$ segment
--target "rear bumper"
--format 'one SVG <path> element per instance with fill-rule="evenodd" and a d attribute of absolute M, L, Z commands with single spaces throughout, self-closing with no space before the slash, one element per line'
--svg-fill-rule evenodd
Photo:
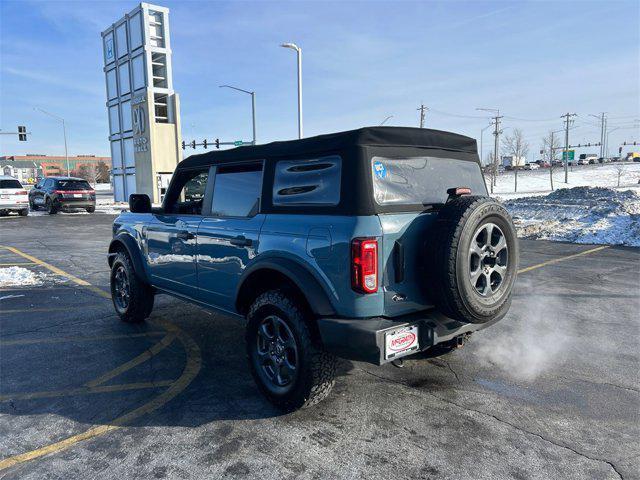
<path fill-rule="evenodd" d="M 423 351 L 435 345 L 449 341 L 461 335 L 483 329 L 495 323 L 498 319 L 482 324 L 474 324 L 458 322 L 442 315 L 436 311 L 420 312 L 420 314 L 391 319 L 382 317 L 361 319 L 331 318 L 318 318 L 318 327 L 325 350 L 341 358 L 381 365 L 402 357 Z M 385 334 L 405 327 L 418 326 L 418 350 L 397 354 L 393 357 L 385 357 Z"/>
<path fill-rule="evenodd" d="M 91 200 L 79 199 L 76 200 L 72 199 L 59 199 L 54 202 L 55 206 L 62 209 L 72 209 L 76 208 L 81 209 L 79 208 L 95 207 L 96 203 L 95 200 Z"/>
<path fill-rule="evenodd" d="M 0 203 L 0 210 L 7 211 L 19 211 L 24 210 L 29 208 L 28 202 L 26 203 Z"/>

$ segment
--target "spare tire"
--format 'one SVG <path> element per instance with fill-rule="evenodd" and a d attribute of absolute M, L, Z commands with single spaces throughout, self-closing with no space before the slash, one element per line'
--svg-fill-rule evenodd
<path fill-rule="evenodd" d="M 516 233 L 511 217 L 502 205 L 491 198 L 475 196 L 461 196 L 449 200 L 440 210 L 426 246 L 428 292 L 437 308 L 446 316 L 465 323 L 482 323 L 502 318 L 508 311 L 518 268 L 518 245 Z"/>

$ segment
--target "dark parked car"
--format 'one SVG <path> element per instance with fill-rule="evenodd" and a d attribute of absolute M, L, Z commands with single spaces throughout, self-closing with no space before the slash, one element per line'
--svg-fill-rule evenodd
<path fill-rule="evenodd" d="M 111 292 L 115 310 L 124 322 L 139 323 L 151 314 L 155 294 L 169 294 L 247 321 L 245 340 L 249 367 L 260 389 L 271 402 L 287 410 L 313 405 L 327 396 L 333 386 L 337 356 L 379 365 L 407 358 L 423 359 L 445 354 L 463 345 L 471 333 L 489 327 L 507 314 L 518 266 L 518 245 L 514 225 L 503 205 L 488 197 L 474 138 L 436 130 L 392 127 L 373 127 L 310 138 L 194 155 L 178 164 L 161 208 L 152 208 L 147 194 L 130 196 L 130 210 L 115 218 L 109 253 Z M 492 342 L 486 334 L 481 341 Z"/>
<path fill-rule="evenodd" d="M 90 213 L 94 212 L 96 203 L 95 191 L 86 180 L 80 178 L 66 177 L 46 177 L 38 182 L 29 192 L 29 207 L 33 211 L 43 208 L 50 214 L 54 214 L 61 210 L 83 209 Z"/>

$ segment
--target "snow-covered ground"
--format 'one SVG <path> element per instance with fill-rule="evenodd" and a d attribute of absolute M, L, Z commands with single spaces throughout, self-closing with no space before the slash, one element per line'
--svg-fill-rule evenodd
<path fill-rule="evenodd" d="M 626 162 L 624 163 L 614 163 L 569 167 L 568 178 L 568 183 L 564 183 L 564 169 L 560 167 L 554 167 L 553 172 L 554 189 L 569 188 L 580 186 L 604 187 L 617 188 L 618 182 L 618 176 L 620 172 L 620 186 L 624 188 L 634 186 L 640 186 L 640 162 Z M 498 175 L 496 185 L 493 196 L 504 200 L 526 196 L 543 195 L 551 192 L 549 168 L 530 171 L 518 171 L 518 192 L 514 193 L 515 173 L 511 171 Z"/>
<path fill-rule="evenodd" d="M 9 267 L 0 267 L 0 287 L 34 286 L 38 286 L 50 281 L 59 282 L 60 278 L 54 275 L 34 272 L 26 268 L 17 266 L 13 266 Z"/>

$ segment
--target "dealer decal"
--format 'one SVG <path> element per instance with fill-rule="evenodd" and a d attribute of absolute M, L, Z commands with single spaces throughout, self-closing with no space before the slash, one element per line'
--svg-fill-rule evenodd
<path fill-rule="evenodd" d="M 378 178 L 383 179 L 386 177 L 387 173 L 385 165 L 381 162 L 380 161 L 376 161 L 374 162 L 373 163 L 373 169 L 374 173 Z"/>
<path fill-rule="evenodd" d="M 412 347 L 416 343 L 417 337 L 414 333 L 408 332 L 392 339 L 389 346 L 389 349 L 395 351 L 403 351 Z"/>

